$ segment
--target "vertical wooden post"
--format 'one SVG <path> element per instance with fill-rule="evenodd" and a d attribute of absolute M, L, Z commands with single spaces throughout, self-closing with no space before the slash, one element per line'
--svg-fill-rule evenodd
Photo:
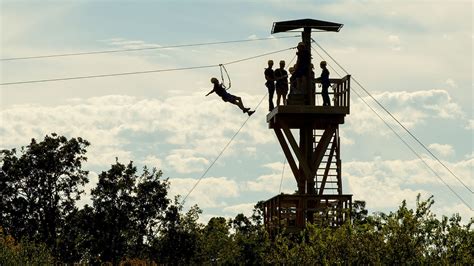
<path fill-rule="evenodd" d="M 311 126 L 306 126 L 300 129 L 300 147 L 302 151 L 303 155 L 309 163 L 311 161 L 312 151 L 312 142 L 313 134 Z M 311 65 L 311 60 L 310 61 L 310 65 L 306 74 L 306 81 L 307 103 L 312 106 L 316 105 L 315 104 L 315 94 L 311 72 L 312 72 Z M 314 194 L 315 192 L 313 176 L 305 174 L 300 168 L 300 176 L 304 177 L 305 189 L 304 191 L 299 191 L 300 193 L 307 194 Z M 311 27 L 305 27 L 302 33 L 302 40 L 308 53 L 311 59 Z"/>

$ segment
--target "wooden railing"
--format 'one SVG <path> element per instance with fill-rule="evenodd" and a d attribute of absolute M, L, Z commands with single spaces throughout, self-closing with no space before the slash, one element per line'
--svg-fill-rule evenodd
<path fill-rule="evenodd" d="M 345 107 L 349 108 L 350 106 L 350 79 L 351 79 L 350 75 L 344 76 L 346 77 L 335 79 L 330 79 L 332 90 L 332 92 L 330 87 L 329 90 L 329 95 L 333 95 L 332 100 L 332 106 L 341 107 Z M 321 95 L 320 88 L 315 89 L 320 92 L 316 92 L 317 95 Z M 316 84 L 320 84 L 320 81 L 316 81 Z"/>

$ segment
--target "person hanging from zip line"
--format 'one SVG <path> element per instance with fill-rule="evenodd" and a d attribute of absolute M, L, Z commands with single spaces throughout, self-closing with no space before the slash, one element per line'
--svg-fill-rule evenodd
<path fill-rule="evenodd" d="M 214 92 L 219 96 L 221 97 L 224 102 L 229 102 L 233 104 L 238 106 L 243 112 L 248 114 L 248 116 L 250 116 L 256 111 L 254 110 L 250 110 L 250 108 L 245 108 L 245 107 L 241 98 L 237 96 L 231 94 L 227 92 L 225 88 L 224 89 L 223 84 L 220 84 L 217 78 L 213 77 L 210 81 L 214 86 L 212 90 L 208 93 L 207 92 L 206 97 Z"/>

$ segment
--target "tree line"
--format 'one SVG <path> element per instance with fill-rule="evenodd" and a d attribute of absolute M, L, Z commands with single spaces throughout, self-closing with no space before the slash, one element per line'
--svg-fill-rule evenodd
<path fill-rule="evenodd" d="M 40 141 L 32 139 L 30 144 L 19 149 L 0 150 L 0 214 L 0 265 L 15 265 L 73 263 L 100 265 L 212 264 L 397 264 L 474 264 L 474 233 L 472 229 L 473 219 L 463 224 L 458 214 L 438 219 L 432 212 L 433 197 L 423 200 L 418 196 L 415 209 L 408 208 L 404 200 L 395 212 L 368 214 L 363 201 L 355 201 L 352 208 L 352 220 L 337 229 L 310 224 L 299 233 L 281 232 L 274 236 L 269 236 L 262 222 L 262 203 L 257 203 L 251 216 L 240 214 L 233 218 L 213 217 L 205 225 L 198 222 L 199 216 L 202 212 L 197 205 L 184 212 L 178 197 L 171 199 L 168 194 L 170 183 L 160 170 L 145 167 L 140 170 L 131 162 L 124 164 L 117 160 L 109 169 L 100 173 L 97 184 L 90 192 L 92 204 L 81 207 L 76 206 L 88 181 L 88 171 L 83 169 L 89 142 L 79 137 L 70 139 L 53 133 Z"/>

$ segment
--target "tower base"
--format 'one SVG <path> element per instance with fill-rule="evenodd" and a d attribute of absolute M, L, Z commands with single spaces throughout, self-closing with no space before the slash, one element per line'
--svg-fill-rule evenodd
<path fill-rule="evenodd" d="M 321 195 L 299 194 L 284 194 L 282 193 L 264 202 L 264 223 L 267 230 L 272 237 L 283 230 L 287 232 L 297 232 L 305 228 L 307 223 L 317 224 L 323 226 L 336 227 L 340 226 L 345 222 L 350 219 L 351 208 L 352 204 L 352 195 Z"/>

